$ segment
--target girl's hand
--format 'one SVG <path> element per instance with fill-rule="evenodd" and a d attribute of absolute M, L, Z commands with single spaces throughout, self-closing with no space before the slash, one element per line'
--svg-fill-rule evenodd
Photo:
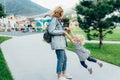
<path fill-rule="evenodd" d="M 65 27 L 65 29 L 67 32 L 71 32 L 71 29 L 69 27 Z"/>
<path fill-rule="evenodd" d="M 68 34 L 65 30 L 64 33 L 66 36 Z"/>

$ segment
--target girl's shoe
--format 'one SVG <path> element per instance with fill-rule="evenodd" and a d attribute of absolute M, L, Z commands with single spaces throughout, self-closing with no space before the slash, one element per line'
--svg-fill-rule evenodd
<path fill-rule="evenodd" d="M 92 72 L 92 68 L 87 68 L 88 71 L 91 75 L 93 71 Z"/>
<path fill-rule="evenodd" d="M 98 63 L 99 66 L 102 67 L 103 67 L 103 64 L 102 63 Z"/>

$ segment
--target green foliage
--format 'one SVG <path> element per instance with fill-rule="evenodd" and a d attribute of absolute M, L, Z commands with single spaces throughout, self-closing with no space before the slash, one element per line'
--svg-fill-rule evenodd
<path fill-rule="evenodd" d="M 0 17 L 5 17 L 6 15 L 4 12 L 4 8 L 2 4 L 0 2 Z"/>
<path fill-rule="evenodd" d="M 85 1 L 79 2 L 81 3 L 76 6 L 76 10 L 78 17 L 78 22 L 80 23 L 80 27 L 83 29 L 86 34 L 88 39 L 91 40 L 95 38 L 96 37 L 98 37 L 100 41 L 100 45 L 99 46 L 101 49 L 102 45 L 102 41 L 104 37 L 108 34 L 112 34 L 112 32 L 115 27 L 116 26 L 112 23 L 115 22 L 120 22 L 120 18 L 117 16 L 113 16 L 109 18 L 106 18 L 106 14 L 107 15 L 115 11 L 115 10 L 120 8 L 120 6 L 118 6 L 119 1 L 120 2 L 119 0 L 113 1 L 115 0 L 103 0 L 101 2 L 101 0 L 96 3 L 93 2 L 95 1 Z M 81 15 L 85 17 L 83 18 L 82 18 L 78 15 Z"/>

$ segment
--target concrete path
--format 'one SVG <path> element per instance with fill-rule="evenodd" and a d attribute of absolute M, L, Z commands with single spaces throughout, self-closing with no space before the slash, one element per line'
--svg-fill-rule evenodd
<path fill-rule="evenodd" d="M 56 73 L 56 61 L 57 63 L 56 54 L 55 56 L 54 51 L 51 50 L 50 45 L 43 41 L 42 36 L 42 34 L 35 34 L 33 35 L 28 35 L 20 37 L 14 37 L 11 39 L 1 44 L 1 47 L 5 58 L 11 71 L 13 76 L 15 80 L 57 80 Z M 87 64 L 91 66 L 93 69 L 93 74 L 91 75 L 89 75 L 88 71 L 81 66 L 78 59 L 77 55 L 76 55 L 72 52 L 66 50 L 68 59 L 68 67 L 67 69 L 68 73 L 72 75 L 73 77 L 73 79 L 71 80 L 120 80 L 120 67 L 115 66 L 111 64 L 109 64 L 105 62 L 103 62 L 104 66 L 103 68 L 99 68 L 99 66 L 93 63 L 87 62 Z"/>

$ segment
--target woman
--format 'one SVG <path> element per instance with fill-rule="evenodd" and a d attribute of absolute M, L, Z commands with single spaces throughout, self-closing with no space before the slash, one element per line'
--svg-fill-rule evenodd
<path fill-rule="evenodd" d="M 67 78 L 73 78 L 71 76 L 67 76 L 66 73 L 67 61 L 67 57 L 65 52 L 66 46 L 66 41 L 65 32 L 62 26 L 61 19 L 63 15 L 63 10 L 60 6 L 58 7 L 54 10 L 52 15 L 52 19 L 49 25 L 48 30 L 50 34 L 52 34 L 51 48 L 54 50 L 55 50 L 57 58 L 57 70 L 56 71 L 58 76 L 58 80 L 67 80 Z"/>

